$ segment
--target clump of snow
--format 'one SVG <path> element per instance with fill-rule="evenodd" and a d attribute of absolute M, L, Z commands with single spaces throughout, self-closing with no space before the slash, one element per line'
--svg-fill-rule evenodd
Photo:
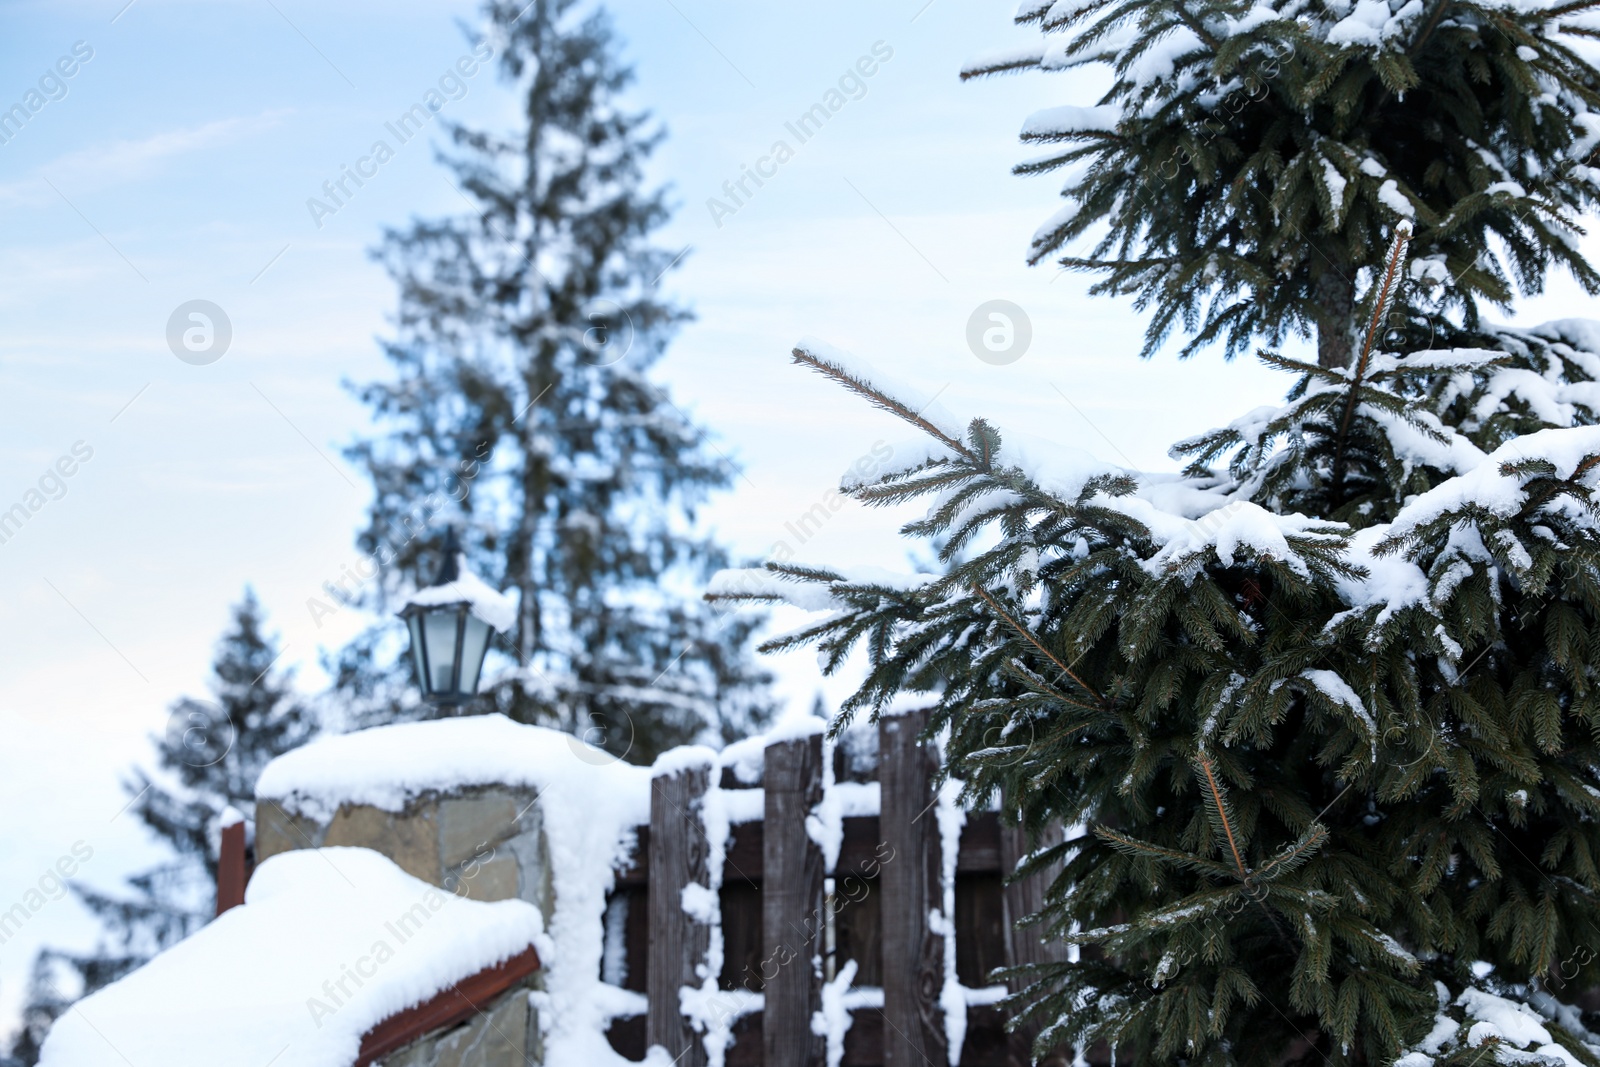
<path fill-rule="evenodd" d="M 765 745 L 804 739 L 826 733 L 828 726 L 826 720 L 814 715 L 807 714 L 782 717 L 761 736 Z"/>
<path fill-rule="evenodd" d="M 1338 577 L 1336 583 L 1345 600 L 1356 610 L 1383 605 L 1374 620 L 1375 631 L 1386 624 L 1394 614 L 1408 607 L 1427 602 L 1430 595 L 1428 577 L 1417 564 L 1400 555 L 1377 555 L 1377 546 L 1388 533 L 1389 527 L 1375 526 L 1356 532 L 1349 541 L 1349 556 L 1366 571 L 1365 577 Z"/>
<path fill-rule="evenodd" d="M 1402 218 L 1410 220 L 1415 219 L 1415 211 L 1411 203 L 1399 189 L 1396 179 L 1390 179 L 1383 182 L 1376 193 L 1379 201 Z"/>
<path fill-rule="evenodd" d="M 824 984 L 821 993 L 821 1010 L 812 1018 L 812 1032 L 824 1036 L 827 1067 L 840 1067 L 844 1050 L 844 1037 L 853 1024 L 852 1013 L 846 1002 L 858 969 L 857 961 L 852 959 L 844 963 L 833 980 Z M 880 990 L 877 1006 L 881 1007 L 882 999 Z"/>
<path fill-rule="evenodd" d="M 1329 525 L 1325 522 L 1300 515 L 1276 515 L 1249 501 L 1236 501 L 1199 518 L 1175 528 L 1162 548 L 1141 565 L 1147 573 L 1158 576 L 1180 566 L 1193 556 L 1207 549 L 1214 551 L 1219 563 L 1226 567 L 1234 566 L 1240 549 L 1249 549 L 1256 555 L 1286 562 L 1299 573 L 1307 573 L 1306 565 L 1288 544 L 1288 535 L 1306 535 Z"/>
<path fill-rule="evenodd" d="M 1520 1048 L 1532 1044 L 1548 1045 L 1552 1040 L 1550 1033 L 1542 1024 L 1537 1014 L 1526 1005 L 1474 988 L 1468 988 L 1455 1001 L 1475 1020 L 1468 1033 L 1467 1042 L 1469 1046 L 1478 1046 L 1493 1036 Z"/>
<path fill-rule="evenodd" d="M 1120 114 L 1120 109 L 1110 105 L 1090 107 L 1064 105 L 1035 112 L 1025 120 L 1020 136 L 1024 140 L 1052 140 L 1065 138 L 1084 132 L 1114 133 Z"/>
<path fill-rule="evenodd" d="M 718 768 L 719 763 L 718 753 L 709 747 L 697 745 L 685 745 L 670 750 L 660 755 L 650 769 L 651 777 L 668 777 L 684 771 Z"/>
<path fill-rule="evenodd" d="M 914 589 L 933 580 L 936 576 L 929 574 L 909 574 L 868 565 L 851 567 L 830 566 L 828 570 L 839 576 L 839 581 L 828 583 L 795 580 L 765 569 L 747 568 L 724 569 L 715 573 L 707 586 L 706 597 L 725 601 L 754 600 L 778 601 L 809 611 L 836 610 L 844 605 L 835 592 L 838 585 L 873 586 L 904 590 Z"/>
<path fill-rule="evenodd" d="M 1400 538 L 1449 513 L 1475 509 L 1503 518 L 1513 516 L 1528 502 L 1524 476 L 1505 472 L 1504 467 L 1541 459 L 1551 464 L 1558 478 L 1570 478 L 1588 456 L 1600 453 L 1600 426 L 1585 426 L 1569 428 L 1547 429 L 1516 437 L 1499 447 L 1474 469 L 1448 480 L 1423 493 L 1402 508 L 1388 532 L 1391 540 Z"/>
<path fill-rule="evenodd" d="M 765 995 L 742 988 L 727 990 L 720 989 L 713 978 L 709 983 L 700 987 L 683 986 L 679 991 L 679 1004 L 681 1013 L 693 1022 L 697 1030 L 704 1033 L 703 1044 L 707 1050 L 709 1067 L 721 1067 L 732 1040 L 732 1026 L 741 1016 L 762 1010 Z"/>
<path fill-rule="evenodd" d="M 934 808 L 937 819 L 941 848 L 940 907 L 930 918 L 930 928 L 943 936 L 943 982 L 939 999 L 943 1013 L 950 1067 L 958 1067 L 967 1026 L 967 993 L 957 977 L 957 965 L 955 918 L 955 879 L 961 833 L 966 823 L 966 813 L 959 801 L 962 784 L 959 780 L 947 778 L 940 784 Z"/>
<path fill-rule="evenodd" d="M 1452 1000 L 1443 985 L 1436 983 L 1440 1004 L 1432 1031 L 1420 1042 L 1396 1061 L 1396 1067 L 1432 1067 L 1439 1056 L 1486 1045 L 1493 1049 L 1495 1061 L 1508 1064 L 1548 1065 L 1553 1063 L 1578 1067 L 1583 1062 L 1552 1033 L 1548 1024 L 1559 1024 L 1566 1030 L 1567 1040 L 1576 1039 L 1592 1052 L 1600 1053 L 1596 1036 L 1583 1027 L 1578 1010 L 1560 1003 L 1546 992 L 1516 987 L 1501 992 L 1527 998 L 1519 999 L 1470 986 Z M 1476 978 L 1482 981 L 1492 968 L 1480 963 L 1472 965 Z"/>
<path fill-rule="evenodd" d="M 552 949 L 537 908 L 523 901 L 477 902 L 463 899 L 410 876 L 381 854 L 357 847 L 291 851 L 266 860 L 253 875 L 244 902 L 127 977 L 84 999 L 54 1025 L 42 1049 L 42 1067 L 97 1067 L 114 1062 L 183 1067 L 259 1067 L 270 1058 L 276 1067 L 346 1067 L 355 1060 L 363 1034 L 382 1021 L 447 989 L 454 984 L 537 944 L 542 960 Z"/>
<path fill-rule="evenodd" d="M 731 771 L 739 782 L 747 786 L 756 786 L 762 782 L 764 771 L 765 737 L 758 735 L 735 742 L 724 748 L 720 756 L 720 763 L 723 768 Z"/>
<path fill-rule="evenodd" d="M 1301 677 L 1310 682 L 1319 692 L 1336 705 L 1345 708 L 1361 725 L 1372 744 L 1372 760 L 1376 762 L 1377 731 L 1376 722 L 1359 697 L 1343 678 L 1335 671 L 1323 669 L 1309 669 L 1301 672 Z"/>
<path fill-rule="evenodd" d="M 647 771 L 617 761 L 568 733 L 515 723 L 500 713 L 450 719 L 389 725 L 347 734 L 325 736 L 272 760 L 257 779 L 257 800 L 271 800 L 286 811 L 326 823 L 342 805 L 367 805 L 398 813 L 420 795 L 492 784 L 541 790 L 557 784 L 565 796 L 592 790 L 595 813 L 633 820 L 628 825 L 649 821 Z"/>
<path fill-rule="evenodd" d="M 1376 46 L 1382 43 L 1382 31 L 1390 16 L 1389 6 L 1385 0 L 1357 0 L 1353 12 L 1332 27 L 1326 37 L 1328 43 L 1336 45 L 1361 44 Z"/>
<path fill-rule="evenodd" d="M 758 821 L 764 818 L 765 803 L 765 790 L 760 788 L 745 788 L 722 790 L 723 806 L 729 823 L 734 824 Z"/>
<path fill-rule="evenodd" d="M 683 887 L 681 894 L 682 910 L 698 923 L 709 925 L 717 919 L 718 911 L 718 897 L 707 887 L 696 883 L 692 883 Z"/>
<path fill-rule="evenodd" d="M 404 604 L 426 607 L 467 602 L 472 614 L 500 632 L 507 632 L 514 626 L 516 617 L 516 602 L 510 597 L 494 589 L 475 575 L 469 568 L 465 554 L 458 556 L 459 577 L 452 582 L 418 589 L 407 597 Z"/>

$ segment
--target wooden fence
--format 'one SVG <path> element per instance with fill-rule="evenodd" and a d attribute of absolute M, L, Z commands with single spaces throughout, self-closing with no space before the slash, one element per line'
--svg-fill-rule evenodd
<path fill-rule="evenodd" d="M 951 1060 L 942 1000 L 949 1004 L 946 932 L 953 929 L 954 969 L 966 1002 L 961 1067 L 1022 1067 L 1030 1062 L 1031 1031 L 1007 1034 L 990 973 L 998 967 L 1057 958 L 1062 946 L 1041 944 L 1036 929 L 1015 930 L 1014 921 L 1038 908 L 1044 879 L 1005 885 L 1004 878 L 1028 845 L 1021 830 L 1002 826 L 995 812 L 967 812 L 954 866 L 952 923 L 941 921 L 947 903 L 933 751 L 915 741 L 927 718 L 915 713 L 879 721 L 875 767 L 834 749 L 834 782 L 880 782 L 878 815 L 844 815 L 837 861 L 830 872 L 807 822 L 824 798 L 823 749 L 819 736 L 776 742 L 764 749 L 760 818 L 733 822 L 725 847 L 718 900 L 723 954 L 719 989 L 761 994 L 761 1009 L 734 1015 L 725 1067 L 813 1067 L 826 1063 L 825 1037 L 813 1032 L 812 1020 L 823 1008 L 824 988 L 840 993 L 840 974 L 855 967 L 845 1002 L 856 1004 L 843 1042 L 842 1067 L 945 1067 Z M 615 1019 L 607 1036 L 616 1051 L 638 1061 L 649 1045 L 662 1045 L 680 1067 L 705 1067 L 708 1055 L 693 1022 L 680 1011 L 680 988 L 701 988 L 713 927 L 686 904 L 708 881 L 713 846 L 697 813 L 713 785 L 710 767 L 691 767 L 654 778 L 650 826 L 640 826 L 632 865 L 618 874 L 612 914 L 617 915 L 622 985 L 649 998 L 646 1014 Z M 725 768 L 716 787 L 729 791 L 753 787 Z"/>

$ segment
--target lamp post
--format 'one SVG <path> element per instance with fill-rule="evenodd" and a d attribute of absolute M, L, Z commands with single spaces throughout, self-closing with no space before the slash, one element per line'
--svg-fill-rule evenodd
<path fill-rule="evenodd" d="M 398 615 L 407 622 L 414 668 L 423 699 L 444 709 L 469 703 L 475 696 L 491 633 L 508 630 L 515 613 L 510 600 L 466 570 L 453 527 L 447 531 L 441 563 L 433 584 L 410 595 Z"/>

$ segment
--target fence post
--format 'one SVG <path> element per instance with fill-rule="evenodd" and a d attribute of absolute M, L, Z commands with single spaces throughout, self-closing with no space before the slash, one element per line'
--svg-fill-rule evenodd
<path fill-rule="evenodd" d="M 941 847 L 932 786 L 937 758 L 931 746 L 918 745 L 918 736 L 928 723 L 927 709 L 879 720 L 880 827 L 884 842 L 891 850 L 881 868 L 880 882 L 884 1005 L 884 1067 L 943 1067 L 948 1061 L 945 1033 L 938 1008 L 944 979 L 942 938 L 930 928 L 930 911 L 941 905 Z"/>
<path fill-rule="evenodd" d="M 250 874 L 247 859 L 246 828 L 242 818 L 222 828 L 218 869 L 215 914 L 219 915 L 228 910 L 244 903 L 245 891 Z"/>
<path fill-rule="evenodd" d="M 762 1021 L 763 1067 L 817 1067 L 825 1058 L 824 1038 L 811 1031 L 812 1014 L 821 1011 L 820 959 L 824 924 L 824 864 L 820 846 L 807 834 L 806 819 L 822 799 L 822 735 L 773 743 L 764 749 L 764 789 L 763 880 L 762 884 L 764 1005 Z"/>
<path fill-rule="evenodd" d="M 680 1010 L 679 988 L 702 984 L 694 968 L 703 961 L 709 946 L 710 927 L 694 920 L 683 908 L 683 889 L 690 884 L 708 885 L 708 847 L 701 812 L 709 786 L 711 761 L 703 765 L 679 766 L 674 772 L 652 778 L 648 892 L 649 922 L 647 1045 L 661 1045 L 678 1067 L 705 1067 L 706 1053 L 702 1042 Z"/>
<path fill-rule="evenodd" d="M 1007 964 L 1011 966 L 1066 961 L 1068 945 L 1061 941 L 1041 941 L 1042 927 L 1037 925 L 1019 929 L 1016 925 L 1019 920 L 1040 910 L 1047 889 L 1060 869 L 1059 863 L 1006 886 L 1003 891 L 1004 926 L 1006 934 Z M 1009 825 L 1002 821 L 1000 831 L 1000 858 L 1003 876 L 1010 877 L 1020 860 L 1030 851 L 1025 827 Z M 1032 1061 L 1032 1045 L 1041 1028 L 1037 1021 L 1030 1021 L 1008 1035 L 1010 1062 L 1018 1067 L 1027 1067 Z M 1062 842 L 1065 833 L 1059 823 L 1052 823 L 1041 832 L 1036 847 L 1041 849 Z M 1070 1063 L 1071 1056 L 1064 1046 L 1053 1050 L 1041 1063 L 1053 1067 Z M 1014 979 L 1008 984 L 1012 992 L 1018 992 L 1026 983 Z"/>

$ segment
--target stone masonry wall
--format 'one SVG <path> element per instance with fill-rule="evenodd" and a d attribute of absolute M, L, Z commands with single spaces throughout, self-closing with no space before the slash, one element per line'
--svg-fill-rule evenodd
<path fill-rule="evenodd" d="M 256 862 L 292 849 L 336 846 L 366 847 L 381 853 L 411 875 L 462 896 L 484 901 L 521 899 L 538 906 L 548 922 L 554 906 L 548 852 L 542 830 L 542 818 L 534 791 L 491 786 L 443 794 L 426 794 L 414 800 L 403 812 L 395 813 L 364 805 L 345 805 L 325 824 L 287 812 L 271 799 L 257 802 Z"/>
<path fill-rule="evenodd" d="M 537 906 L 549 924 L 554 904 L 548 850 L 542 829 L 542 814 L 533 791 L 493 786 L 420 796 L 399 814 L 364 805 L 344 805 L 325 823 L 291 814 L 270 799 L 257 802 L 256 862 L 293 849 L 335 846 L 365 847 L 381 853 L 411 875 L 461 896 L 482 901 L 521 899 Z M 541 976 L 536 971 L 527 984 L 511 990 L 473 1018 L 449 1030 L 434 1033 L 382 1060 L 382 1067 L 519 1067 L 543 1062 L 537 1015 L 529 1005 L 528 992 L 539 987 Z"/>

